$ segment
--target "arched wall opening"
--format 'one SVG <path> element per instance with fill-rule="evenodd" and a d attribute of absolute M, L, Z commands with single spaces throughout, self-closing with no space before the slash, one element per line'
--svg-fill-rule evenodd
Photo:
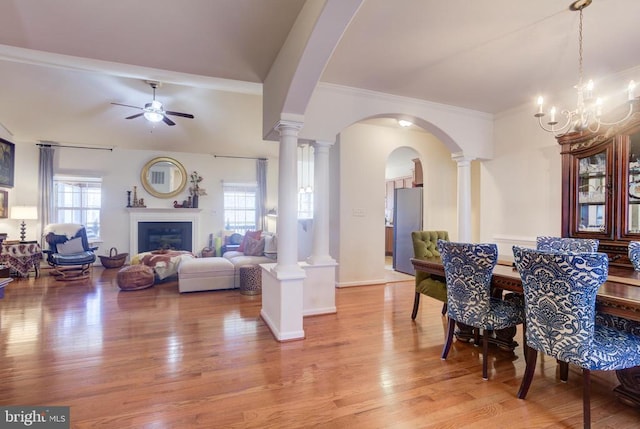
<path fill-rule="evenodd" d="M 405 147 L 415 151 L 423 167 L 423 229 L 448 230 L 453 240 L 457 235 L 457 164 L 452 159 L 452 150 L 459 149 L 449 137 L 449 145 L 445 145 L 437 136 L 420 126 L 400 128 L 396 119 L 406 117 L 401 114 L 387 114 L 363 119 L 348 126 L 340 132 L 331 151 L 331 187 L 332 201 L 330 221 L 331 236 L 330 240 L 331 254 L 339 262 L 336 282 L 338 287 L 356 286 L 386 282 L 385 263 L 385 202 L 386 182 L 385 171 L 388 158 L 396 149 Z M 427 124 L 427 121 L 413 118 L 414 124 Z"/>

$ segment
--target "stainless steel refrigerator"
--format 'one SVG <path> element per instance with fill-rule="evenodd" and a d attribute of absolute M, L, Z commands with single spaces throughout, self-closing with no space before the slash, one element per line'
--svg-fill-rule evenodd
<path fill-rule="evenodd" d="M 411 232 L 422 230 L 422 224 L 423 188 L 418 187 L 416 188 L 403 188 L 395 189 L 394 194 L 394 218 L 393 222 L 394 228 L 393 265 L 394 270 L 415 276 L 415 271 L 410 260 L 414 256 Z"/>

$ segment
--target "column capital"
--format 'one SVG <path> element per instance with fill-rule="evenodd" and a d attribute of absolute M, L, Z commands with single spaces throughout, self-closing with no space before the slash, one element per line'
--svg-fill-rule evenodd
<path fill-rule="evenodd" d="M 284 120 L 282 119 L 275 124 L 274 129 L 279 132 L 281 136 L 284 135 L 291 135 L 293 134 L 297 136 L 298 132 L 301 130 L 304 125 L 304 122 L 289 120 Z"/>
<path fill-rule="evenodd" d="M 312 146 L 317 149 L 325 148 L 329 148 L 335 144 L 335 142 L 325 141 L 319 140 L 316 140 L 312 141 Z"/>
<path fill-rule="evenodd" d="M 477 158 L 473 157 L 466 156 L 463 152 L 456 152 L 458 153 L 453 153 L 451 156 L 452 160 L 456 161 L 459 164 L 469 163 Z"/>

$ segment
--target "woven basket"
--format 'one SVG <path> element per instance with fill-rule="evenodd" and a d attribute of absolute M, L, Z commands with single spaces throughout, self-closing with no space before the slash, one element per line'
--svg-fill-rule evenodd
<path fill-rule="evenodd" d="M 118 268 L 122 267 L 129 253 L 118 254 L 116 247 L 111 247 L 109 256 L 104 256 L 100 255 L 99 257 L 103 266 L 106 268 Z"/>

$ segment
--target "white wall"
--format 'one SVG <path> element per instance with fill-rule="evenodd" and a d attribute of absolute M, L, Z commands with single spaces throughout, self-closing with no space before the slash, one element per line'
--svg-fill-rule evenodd
<path fill-rule="evenodd" d="M 332 196 L 339 190 L 338 207 L 332 207 L 331 224 L 332 228 L 331 241 L 332 256 L 338 260 L 337 280 L 338 286 L 352 286 L 384 282 L 384 229 L 385 167 L 389 154 L 399 147 L 409 146 L 419 153 L 424 173 L 424 229 L 447 229 L 454 238 L 457 233 L 456 212 L 457 168 L 448 149 L 431 134 L 372 125 L 356 124 L 345 129 L 340 135 L 339 140 L 332 149 L 332 166 Z M 337 200 L 332 197 L 332 205 Z M 339 163 L 335 162 L 338 155 Z"/>
<path fill-rule="evenodd" d="M 559 235 L 561 226 L 561 164 L 560 147 L 553 135 L 541 130 L 533 116 L 533 104 L 501 113 L 496 119 L 494 128 L 495 144 L 495 156 L 492 160 L 481 163 L 481 241 L 496 242 L 499 246 L 499 253 L 503 255 L 512 255 L 511 245 L 515 244 L 528 245 L 535 245 L 535 238 L 539 235 Z"/>
<path fill-rule="evenodd" d="M 8 204 L 9 212 L 12 206 L 21 205 L 38 206 L 38 179 L 37 170 L 38 150 L 35 145 L 15 142 L 11 135 L 2 135 L 3 138 L 14 143 L 15 147 L 14 188 L 1 188 L 8 191 Z M 20 220 L 8 219 L 0 219 L 0 232 L 8 233 L 8 239 L 16 240 L 20 238 Z M 39 222 L 36 220 L 26 220 L 26 240 L 34 240 L 39 239 Z M 35 171 L 34 168 L 34 158 L 35 160 Z"/>

